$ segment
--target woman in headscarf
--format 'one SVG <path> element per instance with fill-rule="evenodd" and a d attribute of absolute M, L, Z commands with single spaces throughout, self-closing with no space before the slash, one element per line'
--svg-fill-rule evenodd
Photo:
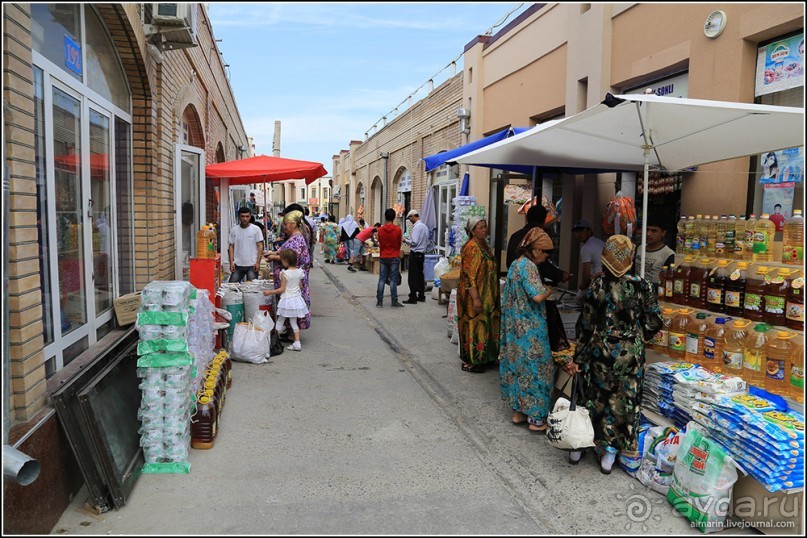
<path fill-rule="evenodd" d="M 285 212 L 283 219 L 283 229 L 287 238 L 280 248 L 275 252 L 271 252 L 265 255 L 267 262 L 274 262 L 272 268 L 275 290 L 281 286 L 281 277 L 282 263 L 278 252 L 283 249 L 292 249 L 297 255 L 297 268 L 304 270 L 304 276 L 300 284 L 301 292 L 309 311 L 305 317 L 299 319 L 298 325 L 301 330 L 309 328 L 311 323 L 309 277 L 311 262 L 309 254 L 308 244 L 303 234 L 305 229 L 304 219 L 301 211 Z M 290 326 L 287 322 L 287 331 L 283 334 L 290 334 Z"/>
<path fill-rule="evenodd" d="M 545 302 L 552 290 L 544 285 L 539 273 L 538 266 L 549 258 L 549 253 L 554 247 L 549 235 L 540 226 L 529 230 L 517 248 L 516 253 L 517 258 L 510 267 L 501 298 L 500 374 L 502 399 L 506 401 L 515 412 L 511 420 L 516 425 L 528 424 L 530 431 L 545 432 L 547 428 L 546 419 L 549 414 L 555 369 L 553 364 L 548 333 Z"/>
<path fill-rule="evenodd" d="M 336 219 L 334 215 L 330 215 L 324 227 L 324 258 L 326 263 L 336 263 L 338 240 L 339 227 L 336 223 Z"/>
<path fill-rule="evenodd" d="M 357 252 L 354 252 L 355 248 L 355 238 L 358 234 L 360 230 L 358 224 L 354 219 L 352 215 L 348 214 L 345 218 L 341 226 L 340 241 L 344 242 L 346 246 L 346 255 L 348 259 L 348 270 L 352 272 L 356 272 L 356 270 L 353 266 Z"/>
<path fill-rule="evenodd" d="M 500 314 L 499 303 L 499 284 L 497 266 L 494 256 L 486 242 L 488 231 L 486 219 L 479 217 L 471 217 L 466 224 L 466 229 L 469 239 L 461 250 L 461 269 L 457 300 L 458 324 L 460 343 L 460 351 L 463 372 L 482 373 L 498 359 Z"/>
<path fill-rule="evenodd" d="M 596 450 L 603 473 L 609 475 L 618 451 L 623 464 L 630 468 L 637 468 L 639 460 L 636 435 L 639 426 L 645 362 L 644 346 L 663 326 L 656 297 L 649 283 L 642 278 L 628 274 L 633 264 L 635 246 L 626 235 L 613 235 L 606 242 L 601 258 L 604 274 L 595 278 L 585 292 L 583 310 L 576 326 L 579 336 L 574 359 L 566 368 L 570 374 L 581 372 L 588 408 L 594 429 Z M 583 451 L 571 451 L 569 457 L 570 463 L 578 463 Z"/>

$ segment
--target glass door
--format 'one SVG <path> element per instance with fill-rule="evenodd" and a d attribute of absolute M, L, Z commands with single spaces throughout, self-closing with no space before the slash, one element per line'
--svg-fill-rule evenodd
<path fill-rule="evenodd" d="M 91 232 L 92 280 L 94 292 L 94 304 L 96 317 L 110 311 L 113 305 L 114 292 L 113 287 L 113 269 L 112 265 L 113 255 L 111 225 L 113 221 L 112 211 L 111 180 L 112 160 L 111 115 L 100 111 L 93 105 L 88 105 L 89 129 L 89 223 L 88 228 Z"/>
<path fill-rule="evenodd" d="M 437 236 L 434 241 L 438 251 L 444 256 L 450 255 L 448 235 L 453 225 L 453 200 L 457 195 L 458 183 L 454 181 L 434 185 L 435 192 L 434 197 L 437 204 Z M 461 245 L 456 245 L 457 252 L 461 249 Z"/>
<path fill-rule="evenodd" d="M 177 239 L 176 278 L 180 280 L 190 280 L 190 259 L 196 257 L 196 235 L 204 223 L 201 220 L 201 208 L 205 207 L 205 192 L 201 187 L 204 183 L 205 178 L 204 173 L 205 162 L 203 149 L 187 145 L 177 144 L 175 156 L 175 178 L 177 190 L 176 205 L 176 235 Z"/>

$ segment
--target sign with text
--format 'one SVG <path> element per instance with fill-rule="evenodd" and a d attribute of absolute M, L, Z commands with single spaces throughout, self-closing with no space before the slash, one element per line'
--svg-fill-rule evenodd
<path fill-rule="evenodd" d="M 624 93 L 629 94 L 644 94 L 646 89 L 652 89 L 655 95 L 660 96 L 686 98 L 688 93 L 688 73 L 682 73 L 682 74 L 651 83 L 647 83 L 633 89 Z"/>
<path fill-rule="evenodd" d="M 70 38 L 69 36 L 65 35 L 64 37 L 65 59 L 65 66 L 69 69 L 80 75 L 82 74 L 82 59 L 81 46 Z"/>
<path fill-rule="evenodd" d="M 794 183 L 804 183 L 804 158 L 803 154 L 804 148 L 801 146 L 796 148 L 789 148 L 784 150 L 769 152 L 761 155 L 760 159 L 762 171 L 759 182 L 763 184 Z"/>
<path fill-rule="evenodd" d="M 804 33 L 769 44 L 769 45 L 758 48 L 758 54 L 756 75 L 755 96 L 759 96 L 781 91 L 792 88 L 803 86 L 804 82 Z"/>

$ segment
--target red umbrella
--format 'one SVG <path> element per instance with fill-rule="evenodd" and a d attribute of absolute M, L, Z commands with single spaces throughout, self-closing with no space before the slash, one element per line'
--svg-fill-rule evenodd
<path fill-rule="evenodd" d="M 208 165 L 206 169 L 206 176 L 213 179 L 230 178 L 230 185 L 239 185 L 272 182 L 286 180 L 305 180 L 306 184 L 310 184 L 320 177 L 327 175 L 327 172 L 321 163 L 261 155 L 254 157 Z"/>

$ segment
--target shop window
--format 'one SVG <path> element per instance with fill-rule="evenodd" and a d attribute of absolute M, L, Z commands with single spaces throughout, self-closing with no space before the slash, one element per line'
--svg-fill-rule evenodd
<path fill-rule="evenodd" d="M 33 70 L 34 90 L 34 112 L 35 154 L 37 189 L 37 218 L 39 253 L 40 269 L 40 284 L 43 326 L 43 334 L 45 346 L 54 342 L 53 312 L 53 287 L 51 282 L 50 259 L 50 234 L 48 230 L 49 223 L 47 177 L 45 146 L 44 76 L 44 72 L 35 66 Z"/>
<path fill-rule="evenodd" d="M 120 63 L 113 43 L 103 24 L 94 10 L 89 5 L 85 5 L 85 12 L 87 79 L 87 83 L 90 88 L 123 110 L 131 112 L 130 93 L 125 73 Z"/>
<path fill-rule="evenodd" d="M 60 3 L 56 4 L 46 4 L 30 3 L 32 25 L 31 29 L 32 41 L 32 48 L 79 81 L 82 81 L 81 48 L 82 39 L 81 30 L 81 6 L 77 4 Z"/>
<path fill-rule="evenodd" d="M 66 366 L 82 353 L 87 350 L 89 346 L 89 342 L 88 337 L 85 336 L 66 348 L 63 353 L 63 365 Z"/>
<path fill-rule="evenodd" d="M 116 174 L 115 178 L 116 196 L 116 223 L 118 250 L 119 295 L 124 295 L 135 291 L 133 227 L 133 192 L 131 170 L 131 144 L 130 125 L 120 118 L 115 117 L 115 158 Z"/>

